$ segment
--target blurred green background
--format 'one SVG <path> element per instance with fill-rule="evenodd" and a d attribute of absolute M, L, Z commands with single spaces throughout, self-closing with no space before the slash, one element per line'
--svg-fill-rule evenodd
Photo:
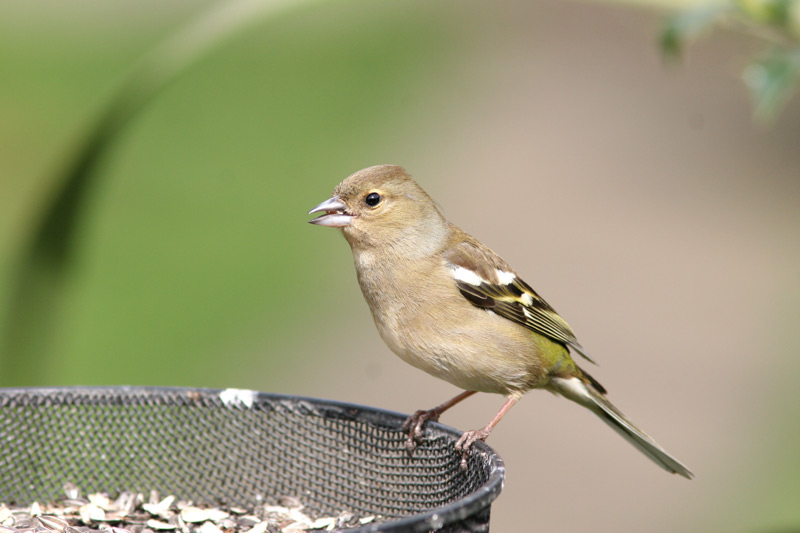
<path fill-rule="evenodd" d="M 692 47 L 682 65 L 665 65 L 655 42 L 664 13 L 630 5 L 562 2 L 394 1 L 301 2 L 256 21 L 209 49 L 135 114 L 97 159 L 76 212 L 73 239 L 58 240 L 70 253 L 53 257 L 29 251 L 65 170 L 139 60 L 216 2 L 49 1 L 0 3 L 0 299 L 3 315 L 0 360 L 0 386 L 131 384 L 243 388 L 331 398 L 406 412 L 432 407 L 456 393 L 454 388 L 404 365 L 380 342 L 356 285 L 348 247 L 336 231 L 306 225 L 308 209 L 327 198 L 338 181 L 357 169 L 379 163 L 402 164 L 436 198 L 449 218 L 499 252 L 564 315 L 600 366 L 592 372 L 611 392 L 611 398 L 698 475 L 692 482 L 665 475 L 585 412 L 562 400 L 534 391 L 510 413 L 488 441 L 508 463 L 507 487 L 493 507 L 493 531 L 790 531 L 800 529 L 800 397 L 795 386 L 800 373 L 800 105 L 792 100 L 770 128 L 754 124 L 747 89 L 737 80 L 742 67 L 764 44 L 756 37 L 721 31 Z M 442 422 L 463 429 L 482 427 L 503 401 L 485 394 L 447 414 Z"/>

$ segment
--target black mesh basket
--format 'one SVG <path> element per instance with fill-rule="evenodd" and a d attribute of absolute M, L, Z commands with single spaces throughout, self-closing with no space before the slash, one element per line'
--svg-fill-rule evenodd
<path fill-rule="evenodd" d="M 404 449 L 403 415 L 361 406 L 306 398 L 234 390 L 122 387 L 104 388 L 0 389 L 0 502 L 23 504 L 62 498 L 65 484 L 73 484 L 86 493 L 159 492 L 206 505 L 251 506 L 275 501 L 288 496 L 300 500 L 309 516 L 335 515 L 343 511 L 379 517 L 373 522 L 348 531 L 438 531 L 447 532 L 488 531 L 490 506 L 503 487 L 504 467 L 501 458 L 481 441 L 475 444 L 465 472 L 460 467 L 460 456 L 452 448 L 460 433 L 439 424 L 427 423 L 423 442 L 410 457 Z"/>

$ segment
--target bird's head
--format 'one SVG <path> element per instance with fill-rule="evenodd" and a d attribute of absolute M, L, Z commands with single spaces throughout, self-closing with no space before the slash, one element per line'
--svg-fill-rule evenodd
<path fill-rule="evenodd" d="M 343 180 L 334 190 L 332 197 L 313 208 L 309 213 L 325 212 L 309 222 L 317 225 L 340 228 L 353 248 L 363 249 L 373 246 L 385 245 L 406 247 L 413 246 L 419 236 L 435 237 L 437 233 L 443 233 L 446 223 L 433 200 L 409 175 L 402 167 L 391 165 L 380 165 L 362 169 Z"/>

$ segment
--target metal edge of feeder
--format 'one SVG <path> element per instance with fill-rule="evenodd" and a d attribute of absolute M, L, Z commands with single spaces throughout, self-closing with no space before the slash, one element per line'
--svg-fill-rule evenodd
<path fill-rule="evenodd" d="M 69 393 L 88 396 L 105 396 L 123 393 L 145 396 L 157 393 L 174 393 L 187 397 L 196 394 L 219 399 L 225 404 L 241 408 L 250 408 L 259 401 L 274 401 L 319 415 L 332 416 L 400 430 L 407 416 L 398 412 L 352 403 L 302 396 L 262 392 L 245 389 L 220 389 L 189 387 L 122 386 L 15 387 L 11 388 L 0 388 L 0 408 L 4 405 L 3 397 L 15 394 L 32 393 L 43 396 Z M 481 454 L 491 462 L 491 469 L 487 481 L 475 491 L 453 502 L 430 510 L 400 518 L 346 530 L 353 533 L 392 532 L 414 532 L 435 531 L 463 520 L 489 507 L 504 488 L 505 466 L 501 457 L 486 442 L 476 441 L 472 452 Z M 436 422 L 426 422 L 425 433 L 445 434 L 459 439 L 462 432 L 449 426 Z"/>

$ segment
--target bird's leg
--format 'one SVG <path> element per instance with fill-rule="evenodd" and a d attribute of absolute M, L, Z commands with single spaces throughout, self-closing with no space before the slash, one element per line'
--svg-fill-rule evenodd
<path fill-rule="evenodd" d="M 460 465 L 462 470 L 467 470 L 467 458 L 474 442 L 479 440 L 484 442 L 493 429 L 502 418 L 519 399 L 519 396 L 509 396 L 504 404 L 493 418 L 484 428 L 477 430 L 472 430 L 464 432 L 455 445 L 455 449 L 463 454 Z"/>
<path fill-rule="evenodd" d="M 464 391 L 455 397 L 430 410 L 419 410 L 407 418 L 403 425 L 403 431 L 409 434 L 406 443 L 407 452 L 411 455 L 416 446 L 422 439 L 422 428 L 425 422 L 430 420 L 434 421 L 438 421 L 440 415 L 445 411 L 463 400 L 476 393 L 476 391 Z"/>

